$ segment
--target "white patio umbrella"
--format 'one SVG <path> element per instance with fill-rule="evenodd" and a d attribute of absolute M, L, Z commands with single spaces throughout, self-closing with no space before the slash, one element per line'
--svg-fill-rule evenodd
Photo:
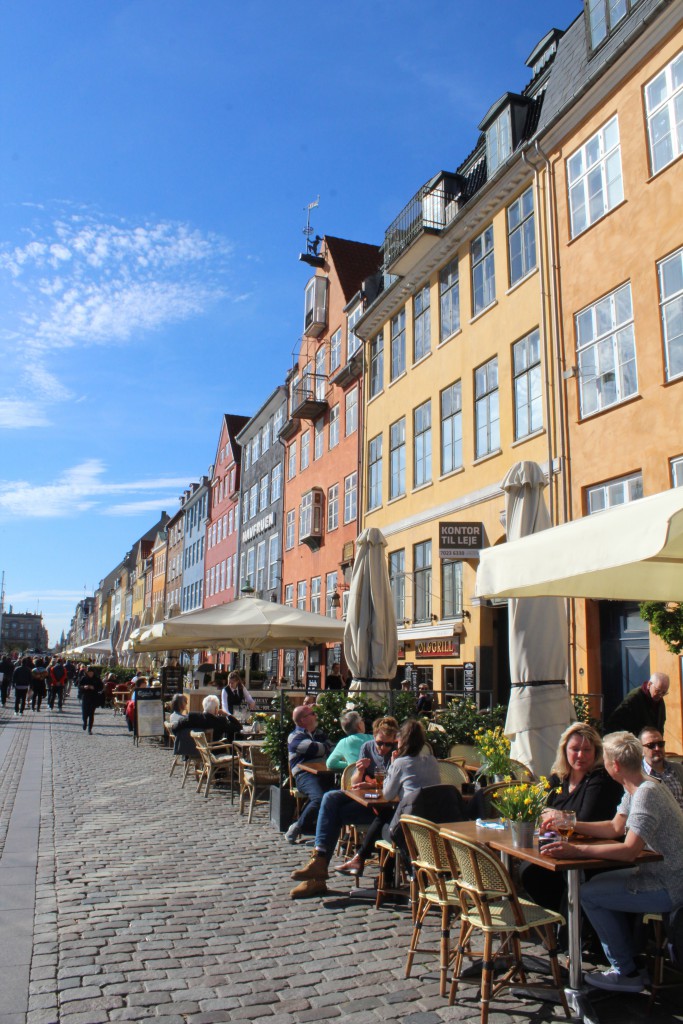
<path fill-rule="evenodd" d="M 584 598 L 641 601 L 683 601 L 683 486 L 624 504 L 498 547 L 482 551 L 475 592 L 478 597 L 540 596 L 551 595 Z"/>
<path fill-rule="evenodd" d="M 352 575 L 344 636 L 344 650 L 346 661 L 353 675 L 350 692 L 385 692 L 396 673 L 398 646 L 397 628 L 393 597 L 390 585 L 386 555 L 386 540 L 378 528 L 368 528 L 359 535 L 356 544 L 356 555 Z"/>
<path fill-rule="evenodd" d="M 549 775 L 556 753 L 560 736 L 575 717 L 566 683 L 568 634 L 565 603 L 562 598 L 511 598 L 509 602 L 509 650 L 511 690 L 504 733 L 511 739 L 511 756 L 529 766 L 536 775 Z M 536 462 L 525 461 L 514 464 L 501 485 L 506 495 L 506 532 L 508 541 L 513 542 L 522 537 L 548 530 L 551 525 L 543 494 L 546 483 L 543 472 Z"/>

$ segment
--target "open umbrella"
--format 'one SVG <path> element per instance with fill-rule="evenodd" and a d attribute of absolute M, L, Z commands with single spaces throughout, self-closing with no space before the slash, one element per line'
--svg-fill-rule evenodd
<path fill-rule="evenodd" d="M 397 625 L 385 551 L 387 544 L 382 532 L 376 528 L 368 528 L 359 535 L 356 544 L 356 556 L 353 569 L 344 635 L 344 656 L 353 676 L 350 692 L 385 692 L 396 673 L 398 648 Z"/>
<path fill-rule="evenodd" d="M 549 775 L 556 753 L 560 736 L 575 717 L 566 684 L 568 635 L 565 602 L 559 598 L 509 599 L 509 659 L 512 684 L 505 729 L 512 742 L 511 756 L 526 764 L 538 775 Z M 508 541 L 513 542 L 525 536 L 547 530 L 551 525 L 543 494 L 546 483 L 543 472 L 536 462 L 525 461 L 514 464 L 501 485 L 506 495 L 506 532 Z"/>

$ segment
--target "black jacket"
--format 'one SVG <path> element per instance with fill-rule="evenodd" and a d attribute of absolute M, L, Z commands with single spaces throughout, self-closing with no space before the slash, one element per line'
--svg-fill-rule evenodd
<path fill-rule="evenodd" d="M 190 734 L 192 731 L 203 732 L 211 730 L 213 734 L 212 743 L 224 738 L 228 742 L 232 741 L 240 730 L 240 725 L 237 720 L 229 716 L 221 716 L 197 712 L 191 712 L 179 721 L 173 730 L 176 739 L 174 745 L 174 754 L 179 754 L 185 757 L 192 757 L 196 755 L 196 746 Z"/>

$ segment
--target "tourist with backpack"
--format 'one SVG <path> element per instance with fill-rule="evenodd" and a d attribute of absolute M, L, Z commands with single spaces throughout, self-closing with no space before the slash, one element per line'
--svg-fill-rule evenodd
<path fill-rule="evenodd" d="M 55 702 L 57 702 L 58 708 L 61 713 L 63 706 L 67 676 L 65 667 L 61 658 L 57 658 L 52 660 L 49 667 L 49 681 L 48 704 L 51 710 L 54 710 Z"/>

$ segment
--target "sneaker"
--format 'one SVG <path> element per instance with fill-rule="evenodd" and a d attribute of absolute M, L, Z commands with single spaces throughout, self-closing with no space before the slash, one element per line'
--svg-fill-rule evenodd
<path fill-rule="evenodd" d="M 645 985 L 641 974 L 639 973 L 633 976 L 621 975 L 613 966 L 604 972 L 589 973 L 585 975 L 585 981 L 590 985 L 597 988 L 612 991 L 619 991 L 629 993 L 639 993 L 644 989 Z"/>
<path fill-rule="evenodd" d="M 289 828 L 285 834 L 285 840 L 291 844 L 296 844 L 301 834 L 301 831 L 297 823 L 295 821 Z"/>
<path fill-rule="evenodd" d="M 323 895 L 328 892 L 326 882 L 323 880 L 309 879 L 302 882 L 290 891 L 290 895 L 291 899 L 296 899 L 309 898 L 315 896 Z"/>
<path fill-rule="evenodd" d="M 295 881 L 310 880 L 324 881 L 329 877 L 328 872 L 328 864 L 326 856 L 314 853 L 308 863 L 302 868 L 296 869 L 292 872 L 290 877 Z"/>

